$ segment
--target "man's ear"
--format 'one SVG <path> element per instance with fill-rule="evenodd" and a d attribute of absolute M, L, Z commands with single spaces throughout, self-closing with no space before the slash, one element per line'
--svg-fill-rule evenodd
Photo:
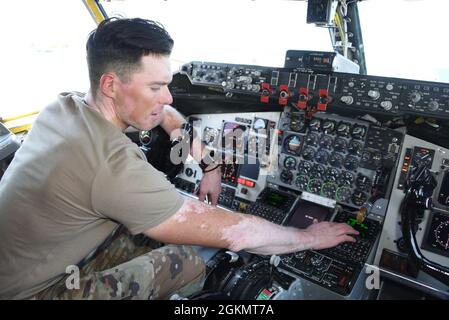
<path fill-rule="evenodd" d="M 106 73 L 101 76 L 99 84 L 99 89 L 102 94 L 107 97 L 111 98 L 115 98 L 116 92 L 116 83 L 118 79 L 117 75 L 113 73 Z"/>

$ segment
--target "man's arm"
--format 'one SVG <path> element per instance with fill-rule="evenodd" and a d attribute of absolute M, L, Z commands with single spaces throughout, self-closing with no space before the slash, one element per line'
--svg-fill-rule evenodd
<path fill-rule="evenodd" d="M 210 195 L 211 205 L 217 205 L 219 195 L 221 191 L 221 173 L 220 168 L 216 168 L 216 170 L 208 171 L 216 167 L 216 164 L 212 164 L 206 168 L 201 181 L 198 195 L 200 201 L 204 201 L 207 194 Z M 180 126 L 187 121 L 184 118 L 177 110 L 170 106 L 165 105 L 163 111 L 161 126 L 170 136 L 172 139 L 176 137 L 180 136 Z M 190 152 L 196 161 L 199 163 L 203 157 L 204 146 L 200 137 L 194 135 L 194 138 L 190 147 Z"/>
<path fill-rule="evenodd" d="M 245 250 L 252 253 L 267 255 L 294 252 L 309 249 L 321 249 L 334 246 L 345 241 L 355 241 L 351 236 L 359 233 L 345 223 L 324 222 L 313 224 L 309 228 L 302 230 L 296 228 L 280 226 L 258 217 L 235 213 L 231 213 L 219 208 L 210 206 L 195 200 L 186 198 L 182 207 L 177 213 L 163 223 L 144 232 L 148 236 L 157 240 L 168 243 L 198 245 L 210 247 L 225 248 L 235 251 Z"/>

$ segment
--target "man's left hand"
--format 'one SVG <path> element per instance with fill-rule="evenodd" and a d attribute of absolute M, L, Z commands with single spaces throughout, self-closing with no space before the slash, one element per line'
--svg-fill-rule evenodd
<path fill-rule="evenodd" d="M 216 206 L 218 201 L 218 197 L 221 191 L 221 171 L 219 167 L 217 169 L 204 173 L 200 184 L 199 193 L 199 201 L 203 203 L 207 195 L 209 197 L 211 205 Z"/>

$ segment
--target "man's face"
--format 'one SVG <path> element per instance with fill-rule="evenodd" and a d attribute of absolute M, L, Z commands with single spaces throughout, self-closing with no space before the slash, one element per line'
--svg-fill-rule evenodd
<path fill-rule="evenodd" d="M 138 71 L 132 74 L 128 82 L 123 82 L 118 79 L 117 92 L 115 103 L 116 111 L 124 126 L 132 126 L 140 130 L 149 130 L 160 124 L 162 120 L 162 112 L 164 105 L 173 103 L 172 97 L 169 91 L 168 86 L 172 79 L 169 58 L 168 56 L 154 56 L 150 55 L 142 57 L 141 62 L 142 68 Z"/>

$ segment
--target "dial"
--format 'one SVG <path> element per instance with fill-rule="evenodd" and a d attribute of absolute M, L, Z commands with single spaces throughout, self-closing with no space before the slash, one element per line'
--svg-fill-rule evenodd
<path fill-rule="evenodd" d="M 337 133 L 339 136 L 343 136 L 345 137 L 349 136 L 350 130 L 350 125 L 349 123 L 341 122 L 338 125 L 337 129 Z"/>
<path fill-rule="evenodd" d="M 354 180 L 354 176 L 351 172 L 345 171 L 341 172 L 340 183 L 343 185 L 351 186 L 353 184 Z"/>
<path fill-rule="evenodd" d="M 305 120 L 303 115 L 301 114 L 294 113 L 291 115 L 290 126 L 290 130 L 298 132 L 302 132 L 304 130 L 305 126 Z"/>
<path fill-rule="evenodd" d="M 329 157 L 329 153 L 326 151 L 322 149 L 320 149 L 315 155 L 315 160 L 320 163 L 325 164 L 327 163 Z"/>
<path fill-rule="evenodd" d="M 334 198 L 336 193 L 337 187 L 334 183 L 331 182 L 327 182 L 322 185 L 321 192 L 322 195 L 328 198 Z"/>
<path fill-rule="evenodd" d="M 284 141 L 283 150 L 286 154 L 287 153 L 295 155 L 299 155 L 300 153 L 301 144 L 301 140 L 300 136 L 294 135 L 290 135 L 286 137 Z"/>
<path fill-rule="evenodd" d="M 208 145 L 212 145 L 215 141 L 216 139 L 219 135 L 219 130 L 214 128 L 207 127 L 204 129 L 203 136 L 203 141 Z"/>
<path fill-rule="evenodd" d="M 338 201 L 345 202 L 349 202 L 349 201 L 351 197 L 351 189 L 347 187 L 339 187 L 336 192 L 336 198 Z"/>
<path fill-rule="evenodd" d="M 363 191 L 369 191 L 369 190 L 371 187 L 371 178 L 370 180 L 367 176 L 360 174 L 359 174 L 356 179 L 355 183 L 358 189 L 362 190 Z"/>
<path fill-rule="evenodd" d="M 285 158 L 284 163 L 284 167 L 291 170 L 295 170 L 296 168 L 297 161 L 296 160 L 294 157 L 289 156 Z"/>
<path fill-rule="evenodd" d="M 340 175 L 339 170 L 335 168 L 330 167 L 326 170 L 325 179 L 326 181 L 330 181 L 334 182 L 337 181 Z"/>
<path fill-rule="evenodd" d="M 312 169 L 311 173 L 314 178 L 322 178 L 324 175 L 325 171 L 325 167 L 323 165 L 319 164 L 315 164 Z"/>
<path fill-rule="evenodd" d="M 346 169 L 349 170 L 355 170 L 357 168 L 358 164 L 358 162 L 356 158 L 352 156 L 347 156 L 345 159 L 343 164 Z"/>
<path fill-rule="evenodd" d="M 310 147 L 306 147 L 303 151 L 302 154 L 303 158 L 307 160 L 312 160 L 314 157 L 315 153 L 314 149 Z"/>
<path fill-rule="evenodd" d="M 308 191 L 316 194 L 320 194 L 322 185 L 322 181 L 319 179 L 313 179 L 309 181 L 307 188 Z"/>
<path fill-rule="evenodd" d="M 309 126 L 310 130 L 315 131 L 320 131 L 321 125 L 321 120 L 316 118 L 314 118 L 310 121 Z"/>
<path fill-rule="evenodd" d="M 330 134 L 331 133 L 335 130 L 336 126 L 336 122 L 331 120 L 325 120 L 323 124 L 323 130 L 326 134 Z"/>
<path fill-rule="evenodd" d="M 337 138 L 334 143 L 334 150 L 341 152 L 345 152 L 347 149 L 348 145 L 345 139 L 341 138 Z"/>
<path fill-rule="evenodd" d="M 437 227 L 434 232 L 436 241 L 439 245 L 443 247 L 444 250 L 449 250 L 449 220 L 446 221 L 442 222 L 437 226 Z"/>
<path fill-rule="evenodd" d="M 331 136 L 327 135 L 323 135 L 321 138 L 320 143 L 319 141 L 320 146 L 326 149 L 331 149 L 332 143 L 333 145 L 333 140 Z"/>
<path fill-rule="evenodd" d="M 341 154 L 337 153 L 334 153 L 330 155 L 329 160 L 329 164 L 334 167 L 340 168 L 343 162 L 343 156 Z"/>
<path fill-rule="evenodd" d="M 366 132 L 366 127 L 361 125 L 354 125 L 354 126 L 351 131 L 351 136 L 355 139 L 361 139 L 365 136 Z"/>
<path fill-rule="evenodd" d="M 301 190 L 305 190 L 307 189 L 307 185 L 309 181 L 309 180 L 308 176 L 304 175 L 297 175 L 294 181 L 294 184 Z"/>
<path fill-rule="evenodd" d="M 253 127 L 255 130 L 266 129 L 266 120 L 259 118 L 257 118 L 254 123 L 253 126 Z"/>
<path fill-rule="evenodd" d="M 310 133 L 306 138 L 306 144 L 312 146 L 317 146 L 318 144 L 319 136 L 315 133 Z"/>
<path fill-rule="evenodd" d="M 287 170 L 283 170 L 281 173 L 280 177 L 281 181 L 287 184 L 290 184 L 293 178 L 293 175 L 291 171 Z"/>
<path fill-rule="evenodd" d="M 352 195 L 351 199 L 353 203 L 357 206 L 362 206 L 365 202 L 367 200 L 367 196 L 363 191 L 356 189 Z"/>
<path fill-rule="evenodd" d="M 307 175 L 311 172 L 312 168 L 312 164 L 310 162 L 306 161 L 302 161 L 299 165 L 298 170 L 300 174 L 304 174 Z"/>
<path fill-rule="evenodd" d="M 362 153 L 361 160 L 363 162 L 368 162 L 372 159 L 372 155 L 371 152 L 367 151 L 365 151 Z"/>
<path fill-rule="evenodd" d="M 351 154 L 355 155 L 360 156 L 363 146 L 360 142 L 352 140 L 349 144 L 348 147 L 348 152 Z"/>

